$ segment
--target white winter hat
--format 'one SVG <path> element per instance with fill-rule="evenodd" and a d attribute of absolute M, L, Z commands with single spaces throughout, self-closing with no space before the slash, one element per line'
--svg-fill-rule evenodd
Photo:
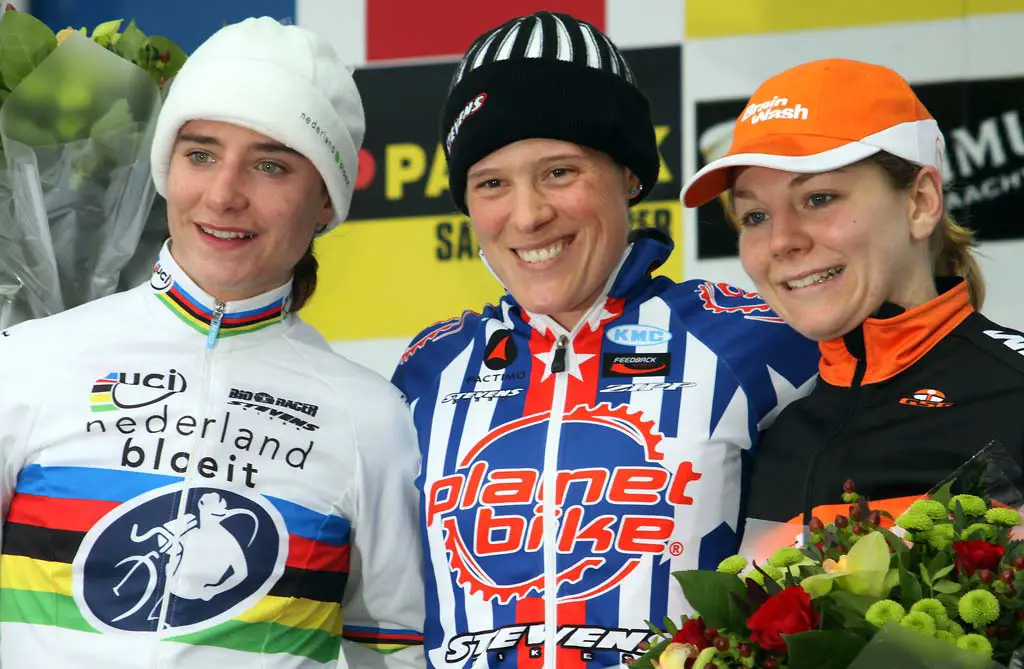
<path fill-rule="evenodd" d="M 313 163 L 325 182 L 335 214 L 325 233 L 346 219 L 358 170 L 358 155 L 365 133 L 364 109 L 351 72 L 327 41 L 308 30 L 263 17 L 250 18 L 220 29 L 195 50 L 175 77 L 158 118 L 151 152 L 151 167 L 157 192 L 165 197 L 171 153 L 180 128 L 188 121 L 198 119 L 228 122 L 262 133 L 299 152 Z"/>

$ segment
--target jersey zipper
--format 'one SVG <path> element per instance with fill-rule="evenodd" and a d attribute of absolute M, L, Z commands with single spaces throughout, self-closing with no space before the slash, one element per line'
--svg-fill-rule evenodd
<path fill-rule="evenodd" d="M 554 500 L 557 482 L 560 435 L 567 396 L 568 377 L 566 373 L 566 359 L 569 335 L 559 334 L 549 370 L 554 374 L 554 386 L 552 406 L 545 443 L 543 484 L 544 494 L 543 508 L 544 538 L 545 645 L 543 651 L 544 669 L 555 669 L 557 630 L 557 545 L 558 523 Z"/>
<path fill-rule="evenodd" d="M 201 378 L 199 413 L 196 413 L 201 425 L 208 413 L 214 351 L 223 317 L 226 309 L 226 302 L 218 301 L 213 312 L 204 351 Z M 181 519 L 186 513 L 190 488 L 199 462 L 203 445 L 201 438 L 201 432 L 197 431 L 190 452 L 188 464 L 182 484 L 182 488 L 175 519 Z M 175 578 L 169 574 L 165 580 L 162 594 L 157 629 L 157 641 L 153 646 L 150 665 L 155 669 L 161 666 L 159 650 L 160 646 L 159 641 L 163 638 L 168 614 L 169 600 Z"/>
<path fill-rule="evenodd" d="M 862 388 L 862 383 L 866 370 L 867 361 L 863 358 L 858 358 L 851 384 L 851 399 L 846 413 L 826 439 L 824 439 L 812 453 L 809 462 L 805 484 L 802 523 L 804 530 L 804 545 L 809 545 L 809 532 L 808 528 L 814 509 L 814 494 L 817 484 L 817 478 L 822 458 L 827 450 L 835 445 L 842 433 L 847 427 L 855 414 Z"/>

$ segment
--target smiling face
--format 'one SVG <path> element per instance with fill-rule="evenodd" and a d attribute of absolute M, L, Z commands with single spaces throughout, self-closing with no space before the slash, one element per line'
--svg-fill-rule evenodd
<path fill-rule="evenodd" d="M 793 329 L 818 342 L 839 337 L 854 329 L 887 301 L 911 309 L 936 296 L 928 241 L 942 215 L 942 183 L 935 168 L 924 167 L 909 190 L 896 189 L 882 168 L 870 160 L 822 174 L 799 174 L 758 167 L 743 168 L 735 178 L 732 193 L 734 210 L 742 226 L 739 243 L 741 263 L 764 299 Z"/>
<path fill-rule="evenodd" d="M 548 315 L 568 329 L 572 329 L 600 295 L 627 246 L 629 190 L 639 181 L 605 154 L 562 141 L 549 139 L 526 139 L 509 144 L 474 164 L 468 172 L 466 200 L 473 226 L 488 263 L 511 294 L 527 310 Z"/>
<path fill-rule="evenodd" d="M 289 280 L 295 266 L 308 247 L 317 228 L 330 222 L 333 214 L 320 174 L 309 160 L 265 135 L 229 123 L 195 120 L 182 126 L 172 152 L 167 188 L 167 207 L 172 256 L 189 276 L 205 291 L 221 301 L 246 299 L 281 286 Z"/>

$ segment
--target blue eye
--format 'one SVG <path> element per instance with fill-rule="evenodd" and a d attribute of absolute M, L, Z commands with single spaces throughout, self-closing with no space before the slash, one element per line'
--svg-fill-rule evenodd
<path fill-rule="evenodd" d="M 285 168 L 281 165 L 275 162 L 266 160 L 260 162 L 258 168 L 261 172 L 272 175 L 282 174 L 286 172 Z"/>
<path fill-rule="evenodd" d="M 745 226 L 756 226 L 768 219 L 764 211 L 752 211 L 740 217 L 740 221 Z"/>
<path fill-rule="evenodd" d="M 828 193 L 812 193 L 807 199 L 808 205 L 813 208 L 819 208 L 825 206 L 835 199 L 835 195 Z"/>
<path fill-rule="evenodd" d="M 190 162 L 204 164 L 212 161 L 212 157 L 208 152 L 200 150 L 194 150 L 188 152 L 186 155 Z"/>

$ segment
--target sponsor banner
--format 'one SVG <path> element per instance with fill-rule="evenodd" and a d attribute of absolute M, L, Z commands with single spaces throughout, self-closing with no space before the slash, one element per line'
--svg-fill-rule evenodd
<path fill-rule="evenodd" d="M 1021 0 L 958 0 L 954 2 L 943 0 L 903 0 L 897 3 L 886 0 L 863 0 L 857 3 L 809 3 L 804 0 L 772 0 L 771 4 L 760 0 L 733 0 L 725 12 L 720 0 L 688 0 L 685 4 L 685 35 L 690 39 L 863 26 L 902 22 L 962 18 L 970 15 L 1022 11 L 1024 4 Z"/>
<path fill-rule="evenodd" d="M 455 61 L 397 67 L 372 67 L 355 71 L 369 122 L 349 221 L 316 243 L 320 269 L 317 291 L 302 315 L 330 341 L 411 337 L 428 325 L 499 300 L 504 290 L 480 260 L 478 244 L 467 217 L 456 212 L 448 194 L 447 169 L 439 139 L 438 118 L 455 66 Z M 623 51 L 651 104 L 662 161 L 660 179 L 652 194 L 630 211 L 632 227 L 659 227 L 676 241 L 677 249 L 658 273 L 679 281 L 682 277 L 682 216 L 679 201 L 681 153 L 681 46 L 627 50 Z"/>
<path fill-rule="evenodd" d="M 928 83 L 913 86 L 923 103 L 936 118 L 946 138 L 946 171 L 952 177 L 946 184 L 946 207 L 954 217 L 974 230 L 980 240 L 1003 240 L 1024 238 L 1024 227 L 1019 223 L 1017 214 L 1024 205 L 1024 104 L 1024 77 Z M 744 110 L 745 98 L 701 103 L 696 104 L 696 162 L 698 169 L 728 150 L 735 120 Z M 697 208 L 697 257 L 703 259 L 737 256 L 737 234 L 726 220 L 722 198 Z"/>

